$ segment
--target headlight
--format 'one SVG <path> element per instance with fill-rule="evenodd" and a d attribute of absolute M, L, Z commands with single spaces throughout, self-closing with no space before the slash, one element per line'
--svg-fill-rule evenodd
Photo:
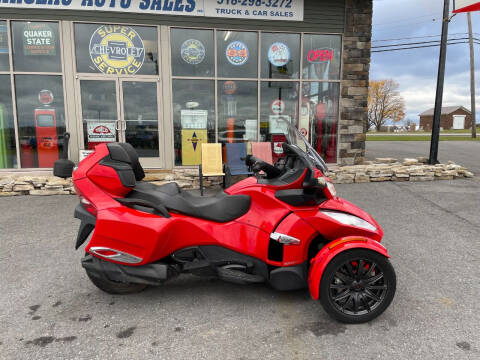
<path fill-rule="evenodd" d="M 345 225 L 347 225 L 365 229 L 371 231 L 377 231 L 376 227 L 368 222 L 358 217 L 348 214 L 340 212 L 326 211 L 322 211 L 322 213 L 339 222 Z"/>
<path fill-rule="evenodd" d="M 327 181 L 327 188 L 329 192 L 330 192 L 333 197 L 337 196 L 336 195 L 336 191 L 334 186 L 332 182 Z"/>

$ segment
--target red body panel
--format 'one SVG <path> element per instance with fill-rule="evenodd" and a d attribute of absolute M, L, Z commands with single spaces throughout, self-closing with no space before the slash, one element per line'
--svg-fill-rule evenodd
<path fill-rule="evenodd" d="M 379 242 L 367 237 L 351 236 L 349 237 L 339 238 L 329 243 L 311 260 L 309 269 L 308 280 L 309 290 L 312 298 L 317 300 L 319 297 L 319 292 L 320 284 L 323 272 L 330 261 L 337 255 L 342 252 L 356 248 L 363 248 L 375 251 L 387 257 L 390 257 L 386 249 Z"/>
<path fill-rule="evenodd" d="M 175 251 L 192 246 L 217 245 L 258 259 L 273 267 L 286 267 L 299 265 L 308 261 L 308 251 L 312 240 L 318 237 L 330 241 L 310 262 L 309 277 L 308 281 L 312 297 L 318 298 L 318 290 L 323 270 L 328 262 L 338 253 L 355 247 L 372 249 L 388 256 L 385 249 L 379 244 L 383 234 L 382 230 L 371 216 L 354 205 L 326 192 L 327 200 L 315 206 L 292 206 L 276 198 L 276 190 L 301 189 L 307 172 L 306 168 L 301 177 L 290 184 L 283 186 L 275 186 L 259 183 L 255 177 L 246 178 L 224 191 L 229 195 L 242 194 L 250 196 L 251 204 L 248 212 L 232 221 L 220 223 L 171 212 L 168 218 L 129 208 L 119 203 L 115 198 L 123 197 L 132 189 L 123 186 L 114 169 L 98 163 L 110 153 L 106 144 L 96 146 L 95 152 L 82 161 L 73 176 L 74 184 L 80 197 L 84 198 L 94 206 L 97 218 L 93 235 L 86 248 L 87 252 L 92 247 L 104 247 L 124 252 L 143 259 L 134 265 L 128 264 L 123 265 L 138 266 L 157 261 L 170 256 Z M 339 211 L 353 214 L 375 225 L 378 230 L 374 232 L 342 224 L 323 214 L 321 210 Z M 299 244 L 283 245 L 283 261 L 274 261 L 269 259 L 270 234 L 275 232 L 301 240 Z M 347 240 L 331 248 L 332 241 Z M 320 171 L 315 171 L 315 177 L 323 176 Z"/>

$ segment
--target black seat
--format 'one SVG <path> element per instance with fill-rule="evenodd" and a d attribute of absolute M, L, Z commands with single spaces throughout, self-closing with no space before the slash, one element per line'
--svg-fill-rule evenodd
<path fill-rule="evenodd" d="M 182 191 L 175 182 L 169 183 L 159 186 L 146 182 L 138 182 L 132 191 L 127 194 L 126 198 L 139 199 L 147 201 L 156 204 L 163 204 L 168 210 L 195 217 L 218 222 L 226 222 L 231 221 L 247 213 L 250 207 L 250 197 L 247 195 L 231 195 L 221 192 L 212 197 L 195 196 L 190 193 Z"/>

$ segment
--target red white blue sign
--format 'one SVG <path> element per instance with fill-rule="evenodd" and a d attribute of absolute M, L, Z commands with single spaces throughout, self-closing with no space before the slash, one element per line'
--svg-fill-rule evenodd
<path fill-rule="evenodd" d="M 240 66 L 246 63 L 249 57 L 249 52 L 248 48 L 244 42 L 238 41 L 234 41 L 227 45 L 225 53 L 227 60 L 233 65 Z"/>
<path fill-rule="evenodd" d="M 273 66 L 280 67 L 286 65 L 290 60 L 290 51 L 289 47 L 285 44 L 281 42 L 274 42 L 269 48 L 268 53 L 268 57 L 269 61 Z"/>

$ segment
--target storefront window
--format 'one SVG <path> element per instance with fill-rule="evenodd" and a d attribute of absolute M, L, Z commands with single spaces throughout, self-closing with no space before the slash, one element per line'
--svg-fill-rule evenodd
<path fill-rule="evenodd" d="M 77 23 L 75 26 L 75 48 L 77 68 L 77 72 L 90 73 L 100 73 L 116 75 L 158 75 L 158 58 L 157 31 L 155 27 L 117 25 L 85 24 Z"/>
<path fill-rule="evenodd" d="M 297 125 L 298 103 L 298 82 L 269 82 L 265 81 L 261 83 L 261 119 L 260 127 L 261 141 L 268 141 L 274 143 L 273 156 L 283 154 L 280 144 L 286 140 L 286 130 L 283 119 Z"/>
<path fill-rule="evenodd" d="M 230 81 L 218 81 L 218 142 L 225 143 L 249 141 L 257 141 L 257 130 L 258 126 L 257 117 L 257 81 Z"/>
<path fill-rule="evenodd" d="M 210 77 L 214 76 L 214 47 L 213 30 L 183 29 L 171 29 L 171 53 L 172 75 L 178 76 Z"/>
<path fill-rule="evenodd" d="M 336 80 L 340 79 L 341 39 L 340 35 L 319 35 L 305 34 L 303 42 L 303 78 L 306 79 L 331 80 Z"/>
<path fill-rule="evenodd" d="M 304 82 L 302 86 L 301 114 L 299 122 L 299 129 L 309 140 L 313 146 L 326 162 L 336 162 L 337 156 L 337 131 L 339 92 L 339 83 L 317 82 Z"/>
<path fill-rule="evenodd" d="M 15 75 L 17 115 L 18 119 L 21 164 L 23 168 L 49 168 L 53 167 L 53 163 L 58 159 L 63 147 L 62 141 L 65 130 L 64 99 L 63 95 L 62 76 L 28 75 Z"/>
<path fill-rule="evenodd" d="M 198 165 L 201 161 L 201 143 L 215 142 L 215 100 L 214 81 L 208 80 L 178 80 L 173 80 L 173 112 L 175 165 Z"/>
<path fill-rule="evenodd" d="M 58 23 L 54 22 L 34 22 L 12 21 L 13 52 L 14 71 L 43 72 L 61 72 L 61 49 L 59 35 Z"/>
<path fill-rule="evenodd" d="M 256 78 L 258 70 L 257 49 L 258 48 L 257 41 L 258 36 L 256 32 L 217 31 L 217 61 L 218 77 L 243 78 Z"/>
<path fill-rule="evenodd" d="M 0 21 L 0 71 L 8 71 L 9 69 L 9 53 L 8 38 L 6 21 Z"/>
<path fill-rule="evenodd" d="M 0 94 L 0 169 L 5 168 L 18 168 L 16 153 L 16 149 L 14 125 L 10 81 L 10 75 L 0 75 Z"/>
<path fill-rule="evenodd" d="M 271 33 L 262 33 L 261 68 L 261 78 L 288 79 L 298 79 L 299 77 L 300 40 L 300 34 Z"/>

